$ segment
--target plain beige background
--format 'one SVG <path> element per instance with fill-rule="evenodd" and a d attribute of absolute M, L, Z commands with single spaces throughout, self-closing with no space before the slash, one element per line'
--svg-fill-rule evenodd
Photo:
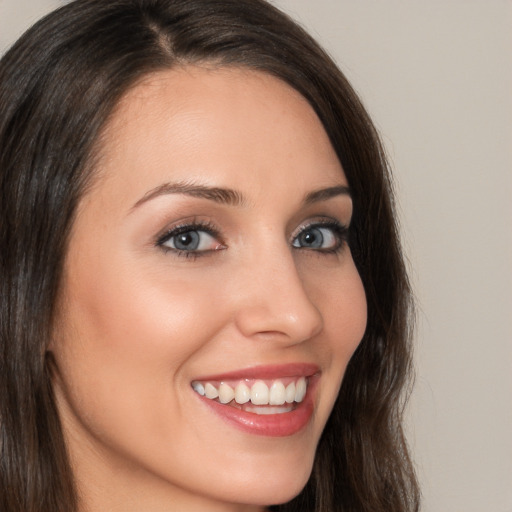
<path fill-rule="evenodd" d="M 512 0 L 274 0 L 277 5 L 288 11 L 325 45 L 358 90 L 382 134 L 395 170 L 404 240 L 419 305 L 416 358 L 417 380 L 410 407 L 409 434 L 424 494 L 423 512 L 512 512 L 512 42 Z M 53 0 L 0 0 L 0 53 L 29 25 L 60 2 Z"/>

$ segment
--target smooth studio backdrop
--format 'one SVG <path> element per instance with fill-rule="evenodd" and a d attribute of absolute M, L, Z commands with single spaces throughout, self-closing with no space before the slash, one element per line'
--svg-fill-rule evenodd
<path fill-rule="evenodd" d="M 409 410 L 409 434 L 424 495 L 423 512 L 512 512 L 512 0 L 275 0 L 275 4 L 287 11 L 325 45 L 358 90 L 380 130 L 394 168 L 404 240 L 419 306 L 416 352 L 417 379 Z M 55 0 L 0 0 L 0 52 L 4 51 L 25 28 L 43 14 L 62 3 Z"/>

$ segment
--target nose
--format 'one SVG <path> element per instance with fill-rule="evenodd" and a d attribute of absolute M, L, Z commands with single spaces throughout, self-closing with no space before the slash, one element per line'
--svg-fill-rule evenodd
<path fill-rule="evenodd" d="M 264 251 L 245 263 L 243 271 L 243 278 L 238 281 L 241 286 L 236 315 L 236 323 L 239 330 L 245 337 L 278 339 L 285 343 L 292 344 L 300 343 L 313 337 L 321 331 L 323 326 L 323 319 L 321 313 L 309 296 L 289 248 L 287 246 L 280 254 L 275 251 Z"/>

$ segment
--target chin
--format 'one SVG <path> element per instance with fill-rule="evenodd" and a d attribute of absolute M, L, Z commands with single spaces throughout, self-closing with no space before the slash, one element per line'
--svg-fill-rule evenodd
<path fill-rule="evenodd" d="M 268 487 L 266 491 L 261 490 L 262 494 L 260 494 L 259 502 L 264 494 L 266 498 L 265 503 L 259 503 L 267 506 L 287 503 L 297 496 L 303 489 L 307 483 L 311 474 L 311 469 L 298 478 L 297 475 L 290 475 L 290 479 L 285 482 L 281 482 L 278 484 L 271 487 L 273 488 Z"/>
<path fill-rule="evenodd" d="M 251 468 L 250 472 L 244 468 L 243 474 L 230 478 L 231 482 L 230 487 L 237 495 L 228 497 L 234 502 L 239 502 L 252 505 L 267 506 L 287 503 L 297 496 L 304 488 L 310 477 L 314 460 L 314 454 L 299 464 L 295 461 L 293 463 L 285 461 L 280 463 L 276 461 L 271 468 L 267 465 Z M 238 485 L 233 483 L 238 480 Z"/>

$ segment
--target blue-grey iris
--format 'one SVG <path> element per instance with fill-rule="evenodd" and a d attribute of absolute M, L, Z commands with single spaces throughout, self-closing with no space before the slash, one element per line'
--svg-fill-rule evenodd
<path fill-rule="evenodd" d="M 197 250 L 199 246 L 200 238 L 198 231 L 188 231 L 174 236 L 174 247 L 178 250 L 190 251 Z"/>
<path fill-rule="evenodd" d="M 302 232 L 298 237 L 298 242 L 301 247 L 316 248 L 321 248 L 323 244 L 324 240 L 323 234 L 319 228 L 312 228 Z"/>

